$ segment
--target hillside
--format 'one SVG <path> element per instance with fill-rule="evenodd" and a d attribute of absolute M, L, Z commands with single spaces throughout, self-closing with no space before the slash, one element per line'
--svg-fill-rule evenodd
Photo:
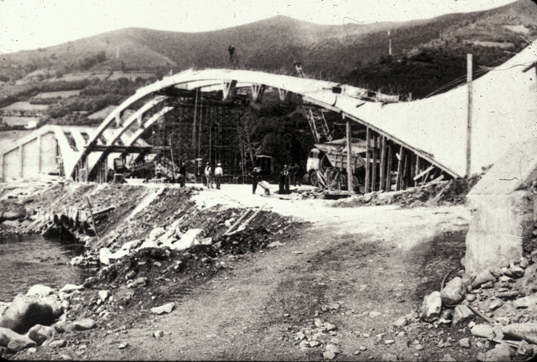
<path fill-rule="evenodd" d="M 515 49 L 527 39 L 533 39 L 536 32 L 537 8 L 530 0 L 521 0 L 503 7 L 486 11 L 463 14 L 452 14 L 432 19 L 399 23 L 378 23 L 365 25 L 349 22 L 343 25 L 333 26 L 320 25 L 281 16 L 227 29 L 197 33 L 184 33 L 135 28 L 122 29 L 43 49 L 6 54 L 1 63 L 0 76 L 5 80 L 17 71 L 19 77 L 38 69 L 51 69 L 66 72 L 85 70 L 143 70 L 178 71 L 192 67 L 225 67 L 230 65 L 227 50 L 229 43 L 235 46 L 238 66 L 242 68 L 292 73 L 293 60 L 300 59 L 306 72 L 316 77 L 339 79 L 359 65 L 375 62 L 382 56 L 388 56 L 388 40 L 387 29 L 391 31 L 393 55 L 407 54 L 420 46 L 464 45 L 467 41 L 479 48 L 482 42 L 515 43 Z M 504 26 L 522 26 L 524 34 L 509 29 Z"/>
<path fill-rule="evenodd" d="M 138 88 L 153 82 L 171 71 L 176 72 L 189 68 L 230 67 L 260 70 L 294 75 L 293 60 L 300 60 L 308 77 L 337 81 L 390 94 L 399 94 L 404 99 L 416 99 L 447 90 L 465 81 L 467 52 L 474 55 L 474 78 L 481 76 L 491 67 L 504 62 L 537 38 L 537 6 L 530 0 L 520 0 L 511 4 L 492 10 L 461 14 L 451 14 L 431 19 L 398 23 L 357 24 L 348 19 L 346 24 L 334 26 L 320 25 L 279 16 L 240 26 L 216 31 L 197 33 L 183 33 L 134 28 L 122 29 L 42 49 L 5 54 L 0 61 L 0 112 L 4 125 L 16 129 L 23 127 L 8 117 L 40 117 L 40 124 L 97 124 L 100 119 L 90 120 L 87 116 L 111 105 L 118 105 Z M 79 92 L 71 97 L 39 97 L 40 92 Z M 236 47 L 234 64 L 230 64 L 227 48 L 230 43 Z M 14 110 L 4 108 L 16 103 L 28 106 Z M 40 115 L 33 109 L 41 105 L 49 106 Z M 388 44 L 391 39 L 392 56 L 388 52 Z"/>

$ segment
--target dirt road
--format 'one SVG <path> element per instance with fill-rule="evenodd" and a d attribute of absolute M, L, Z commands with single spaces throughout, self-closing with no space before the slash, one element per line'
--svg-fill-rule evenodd
<path fill-rule="evenodd" d="M 285 200 L 275 196 L 270 198 L 253 195 L 247 186 L 225 185 L 222 191 L 204 191 L 194 197 L 198 203 L 209 207 L 218 204 L 249 206 L 263 205 L 274 212 L 309 222 L 296 239 L 256 254 L 248 254 L 232 269 L 226 269 L 179 301 L 171 314 L 156 316 L 140 311 L 140 319 L 134 318 L 123 331 L 95 330 L 89 334 L 79 334 L 79 343 L 56 352 L 59 359 L 62 354 L 76 359 L 213 360 L 260 360 L 323 359 L 323 347 L 300 348 L 299 332 L 314 327 L 315 319 L 334 324 L 338 330 L 322 336 L 324 345 L 333 344 L 340 348 L 336 360 L 439 359 L 449 352 L 453 358 L 473 359 L 475 349 L 462 350 L 459 346 L 438 348 L 438 340 L 464 335 L 467 331 L 452 331 L 417 322 L 402 328 L 393 328 L 393 322 L 417 309 L 426 293 L 438 289 L 445 272 L 458 267 L 464 252 L 464 239 L 470 216 L 464 206 L 404 209 L 394 206 L 347 208 L 334 208 L 325 200 Z M 152 337 L 157 330 L 165 332 L 162 338 Z M 88 347 L 81 352 L 76 350 L 81 343 Z M 119 344 L 127 342 L 129 347 L 119 349 Z"/>

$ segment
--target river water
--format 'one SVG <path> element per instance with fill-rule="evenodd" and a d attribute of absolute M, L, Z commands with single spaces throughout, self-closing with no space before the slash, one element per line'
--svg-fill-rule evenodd
<path fill-rule="evenodd" d="M 30 234 L 23 235 L 7 234 L 0 234 L 0 302 L 11 302 L 18 293 L 26 293 L 31 286 L 37 284 L 43 284 L 57 289 L 62 287 L 66 284 L 80 284 L 90 275 L 91 271 L 70 265 L 70 259 L 82 253 L 84 247 L 80 244 L 66 244 L 56 240 L 46 239 L 40 235 Z"/>

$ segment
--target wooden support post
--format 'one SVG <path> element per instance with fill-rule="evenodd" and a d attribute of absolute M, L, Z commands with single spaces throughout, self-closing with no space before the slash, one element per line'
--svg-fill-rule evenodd
<path fill-rule="evenodd" d="M 369 192 L 370 182 L 370 134 L 369 127 L 367 127 L 366 130 L 366 154 L 365 183 L 365 188 L 364 192 L 367 193 Z"/>
<path fill-rule="evenodd" d="M 405 152 L 404 158 L 404 162 L 402 184 L 402 189 L 405 190 L 408 186 L 409 182 L 408 182 L 410 167 L 409 157 L 412 156 L 407 152 Z"/>
<path fill-rule="evenodd" d="M 41 173 L 42 166 L 41 157 L 42 152 L 41 151 L 42 144 L 41 139 L 41 135 L 37 137 L 37 145 L 38 153 L 37 151 L 38 165 L 38 173 Z"/>
<path fill-rule="evenodd" d="M 378 136 L 373 136 L 374 142 L 373 154 L 372 163 L 372 176 L 371 187 L 371 191 L 377 191 L 377 163 L 378 151 L 377 153 L 378 145 Z"/>
<path fill-rule="evenodd" d="M 417 154 L 416 156 L 416 159 L 414 175 L 413 178 L 421 172 L 420 169 L 420 158 Z"/>
<path fill-rule="evenodd" d="M 94 217 L 92 211 L 91 205 L 88 197 L 86 197 L 86 200 L 88 205 L 89 211 L 91 218 L 92 225 L 96 235 L 98 238 L 98 234 L 97 229 L 95 223 Z"/>
<path fill-rule="evenodd" d="M 386 177 L 386 191 L 389 192 L 391 191 L 391 178 L 392 158 L 392 146 L 388 144 L 387 149 L 388 156 L 387 157 Z"/>
<path fill-rule="evenodd" d="M 24 161 L 23 152 L 23 146 L 25 145 L 22 145 L 18 147 L 18 152 L 19 152 L 18 156 L 19 156 L 20 167 L 19 172 L 20 170 L 20 178 L 23 178 L 23 169 L 24 169 L 23 165 Z"/>
<path fill-rule="evenodd" d="M 417 155 L 412 154 L 411 157 L 410 173 L 408 181 L 409 181 L 409 186 L 414 186 L 414 181 L 413 179 L 416 173 L 415 174 L 416 168 L 416 161 L 418 157 Z"/>
<path fill-rule="evenodd" d="M 396 187 L 396 191 L 400 191 L 401 190 L 401 186 L 403 166 L 403 159 L 404 155 L 403 154 L 404 150 L 402 144 L 400 147 L 398 165 L 397 170 Z"/>
<path fill-rule="evenodd" d="M 382 136 L 380 144 L 381 148 L 381 152 L 380 169 L 379 171 L 380 175 L 380 180 L 379 191 L 381 191 L 385 190 L 385 178 L 386 174 L 385 172 L 386 152 L 386 137 Z"/>
<path fill-rule="evenodd" d="M 196 88 L 195 96 L 194 111 L 193 119 L 192 138 L 192 149 L 193 147 L 195 151 L 196 149 L 196 139 L 197 141 L 196 132 L 197 114 L 197 110 L 198 94 L 199 88 Z"/>
<path fill-rule="evenodd" d="M 467 123 L 467 135 L 466 164 L 466 177 L 469 178 L 471 173 L 471 148 L 472 126 L 472 99 L 473 85 L 472 78 L 473 68 L 472 66 L 473 62 L 472 58 L 472 54 L 467 54 L 467 77 L 468 99 L 468 107 L 467 114 L 468 112 Z"/>
<path fill-rule="evenodd" d="M 347 167 L 348 191 L 352 193 L 354 189 L 353 184 L 353 174 L 352 153 L 351 132 L 351 128 L 350 119 L 346 119 L 346 128 L 347 150 Z M 342 118 L 345 119 L 345 115 L 342 115 Z"/>

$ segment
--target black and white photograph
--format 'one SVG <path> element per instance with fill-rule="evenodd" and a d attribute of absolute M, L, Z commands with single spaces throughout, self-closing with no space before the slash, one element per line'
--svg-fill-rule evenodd
<path fill-rule="evenodd" d="M 128 361 L 537 361 L 537 0 L 69 0 L 0 0 L 0 360 Z"/>

